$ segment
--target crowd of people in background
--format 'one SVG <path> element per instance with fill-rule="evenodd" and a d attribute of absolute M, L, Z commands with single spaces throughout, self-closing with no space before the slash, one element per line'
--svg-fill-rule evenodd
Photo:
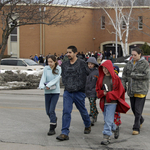
<path fill-rule="evenodd" d="M 93 51 L 89 51 L 85 53 L 83 52 L 78 52 L 77 57 L 77 58 L 84 59 L 82 60 L 87 61 L 89 57 L 95 57 L 95 58 L 99 65 L 101 62 L 101 61 L 105 59 L 113 61 L 111 62 L 114 63 L 116 62 L 116 55 L 111 53 L 113 52 L 111 50 L 109 51 L 99 52 L 95 51 L 95 54 Z M 60 54 L 57 55 L 56 53 L 52 54 L 50 53 L 46 56 L 45 56 L 41 54 L 39 56 L 36 54 L 35 54 L 34 58 L 32 54 L 30 57 L 30 59 L 31 59 L 43 66 L 48 65 L 48 58 L 50 55 L 54 55 L 57 59 L 58 65 L 61 66 L 62 62 L 66 61 L 67 59 L 68 61 L 67 53 L 64 54 L 63 52 L 60 56 Z"/>

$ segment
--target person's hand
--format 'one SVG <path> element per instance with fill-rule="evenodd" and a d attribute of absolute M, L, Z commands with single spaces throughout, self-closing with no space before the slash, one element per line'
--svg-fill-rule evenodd
<path fill-rule="evenodd" d="M 104 95 L 106 96 L 107 93 L 104 89 Z"/>
<path fill-rule="evenodd" d="M 49 90 L 50 88 L 46 86 L 46 89 Z"/>

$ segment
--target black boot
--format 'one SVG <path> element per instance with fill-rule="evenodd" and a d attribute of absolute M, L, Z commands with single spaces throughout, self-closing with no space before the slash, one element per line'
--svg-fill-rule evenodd
<path fill-rule="evenodd" d="M 116 130 L 114 132 L 114 138 L 117 139 L 118 139 L 119 135 L 119 126 L 117 126 Z"/>
<path fill-rule="evenodd" d="M 55 125 L 51 124 L 50 123 L 50 128 L 48 133 L 47 134 L 48 136 L 53 135 L 57 132 L 55 132 L 56 124 Z"/>

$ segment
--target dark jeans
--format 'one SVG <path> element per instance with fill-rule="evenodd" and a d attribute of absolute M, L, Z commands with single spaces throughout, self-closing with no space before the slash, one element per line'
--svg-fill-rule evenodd
<path fill-rule="evenodd" d="M 57 102 L 59 98 L 59 94 L 45 94 L 45 106 L 46 112 L 49 117 L 50 121 L 50 123 L 56 123 L 56 119 L 57 121 L 56 116 L 55 109 Z"/>
<path fill-rule="evenodd" d="M 134 131 L 140 131 L 140 123 L 141 125 L 144 121 L 144 117 L 143 119 L 142 114 L 145 102 L 146 97 L 142 98 L 134 97 L 130 97 L 130 101 L 132 110 L 135 117 L 133 128 Z"/>
<path fill-rule="evenodd" d="M 81 115 L 82 119 L 84 123 L 85 127 L 89 127 L 91 123 L 89 115 L 86 108 L 85 107 L 85 93 L 79 92 L 73 92 L 71 93 L 67 91 L 64 91 L 63 98 L 63 108 L 62 125 L 62 134 L 68 135 L 69 133 L 69 129 L 71 121 L 71 114 L 73 107 L 73 103 L 75 103 L 76 107 L 79 111 Z"/>

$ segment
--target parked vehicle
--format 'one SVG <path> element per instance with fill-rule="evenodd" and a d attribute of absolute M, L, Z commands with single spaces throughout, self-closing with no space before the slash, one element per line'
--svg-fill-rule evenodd
<path fill-rule="evenodd" d="M 150 55 L 143 55 L 143 56 L 149 63 L 149 67 L 150 65 Z M 133 59 L 132 58 L 132 56 L 130 56 L 129 60 Z"/>
<path fill-rule="evenodd" d="M 44 66 L 40 65 L 34 61 L 30 59 L 18 58 L 4 58 L 6 59 L 2 59 L 1 62 L 0 69 L 3 70 L 25 70 L 32 71 L 43 70 Z"/>

